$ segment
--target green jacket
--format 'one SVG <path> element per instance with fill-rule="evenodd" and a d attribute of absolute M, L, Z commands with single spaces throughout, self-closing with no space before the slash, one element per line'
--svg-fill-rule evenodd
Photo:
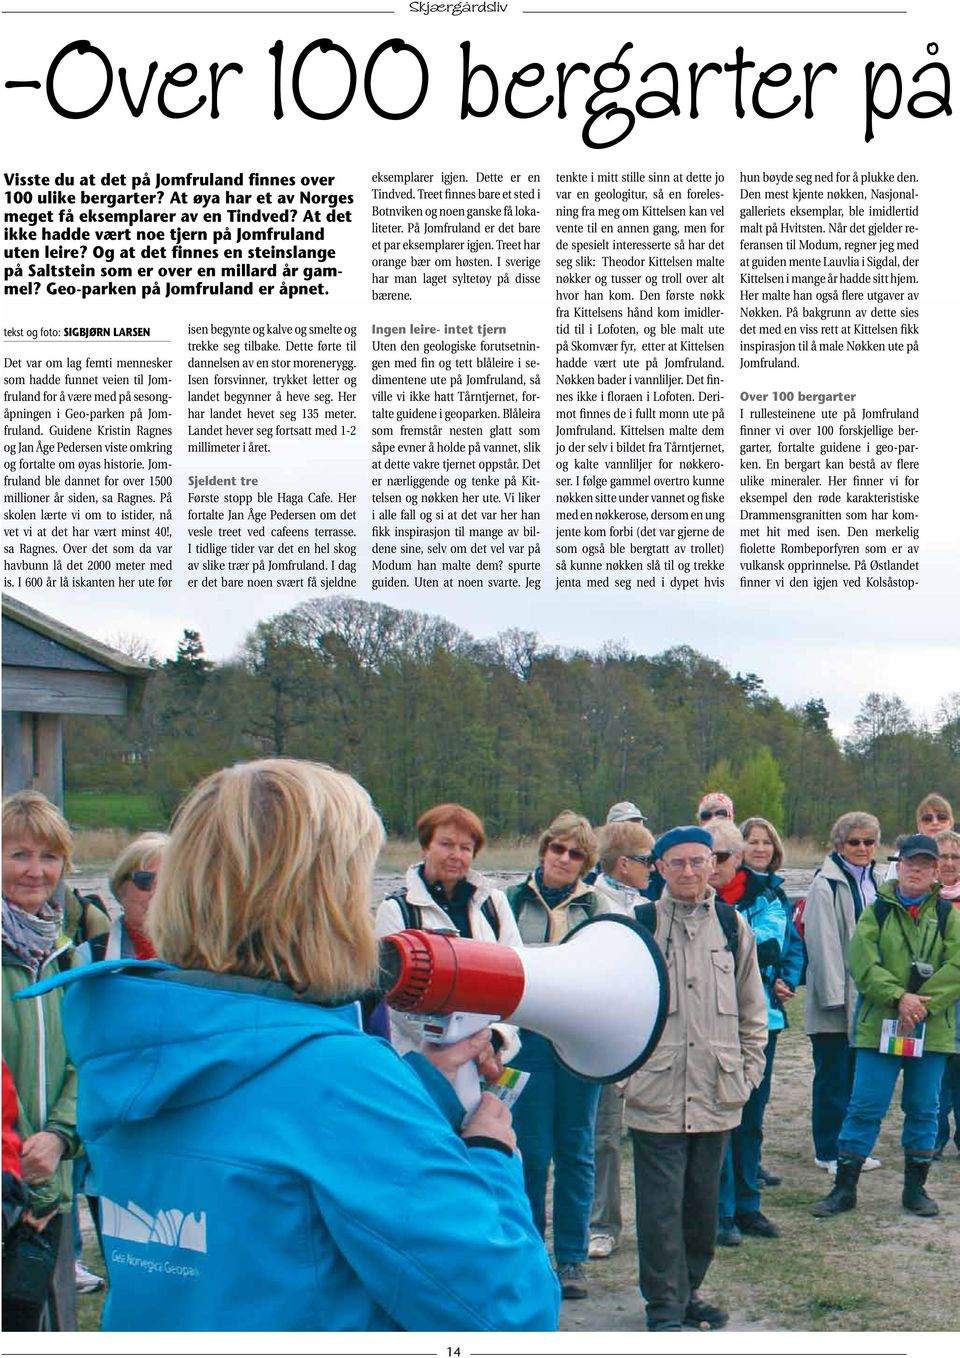
<path fill-rule="evenodd" d="M 66 1153 L 52 1179 L 30 1186 L 32 1212 L 38 1217 L 56 1208 L 61 1212 L 69 1211 L 72 1203 L 72 1166 L 68 1157 L 75 1155 L 79 1146 L 76 1130 L 76 1071 L 68 1059 L 61 1018 L 62 990 L 56 989 L 40 997 L 14 1002 L 15 995 L 35 982 L 70 966 L 71 941 L 63 934 L 58 949 L 35 976 L 25 964 L 7 950 L 3 950 L 2 1053 L 13 1077 L 18 1096 L 18 1130 L 24 1139 L 38 1131 L 56 1131 L 67 1143 Z"/>
<path fill-rule="evenodd" d="M 876 902 L 864 908 L 848 949 L 848 967 L 860 993 L 854 1024 L 854 1046 L 878 1049 L 883 1019 L 898 1017 L 897 1004 L 907 990 L 913 960 L 930 962 L 936 969 L 933 976 L 922 985 L 917 993 L 930 999 L 924 1051 L 954 1053 L 956 1030 L 955 1002 L 960 998 L 960 910 L 951 909 L 943 939 L 938 928 L 938 887 L 923 902 L 916 922 L 897 900 L 893 881 L 881 885 Z M 881 898 L 892 903 L 881 925 L 877 921 L 876 908 Z"/>

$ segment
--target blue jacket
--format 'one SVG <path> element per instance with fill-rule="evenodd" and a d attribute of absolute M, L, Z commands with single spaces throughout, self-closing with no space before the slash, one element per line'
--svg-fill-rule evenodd
<path fill-rule="evenodd" d="M 527 1204 L 519 1158 L 483 1145 L 469 1146 L 455 1133 L 464 1112 L 449 1083 L 421 1058 L 401 1060 L 386 1042 L 360 1031 L 357 1005 L 327 1008 L 292 999 L 286 987 L 144 963 L 122 972 L 107 962 L 69 973 L 64 1010 L 69 1046 L 79 1071 L 81 1127 L 103 1213 L 103 1234 L 111 1285 L 103 1320 L 107 1330 L 358 1331 L 539 1331 L 557 1328 L 559 1288 Z"/>
<path fill-rule="evenodd" d="M 778 1032 L 786 1026 L 786 1018 L 782 1006 L 773 993 L 773 982 L 780 976 L 787 931 L 788 917 L 770 877 L 745 868 L 746 880 L 744 895 L 736 905 L 737 910 L 746 918 L 754 933 L 757 943 L 757 956 L 767 1002 L 769 1032 Z"/>

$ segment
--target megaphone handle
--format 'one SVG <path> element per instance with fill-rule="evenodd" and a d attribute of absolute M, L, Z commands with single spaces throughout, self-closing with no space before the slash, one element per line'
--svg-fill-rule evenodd
<path fill-rule="evenodd" d="M 454 1083 L 455 1090 L 466 1111 L 465 1121 L 473 1116 L 480 1104 L 482 1095 L 479 1071 L 475 1063 L 471 1061 L 465 1064 L 458 1069 Z"/>
<path fill-rule="evenodd" d="M 475 1013 L 456 1012 L 439 1018 L 433 1017 L 429 1020 L 431 1030 L 428 1034 L 429 1039 L 442 1046 L 450 1045 L 472 1035 L 488 1025 L 495 1016 Z M 474 1061 L 468 1061 L 459 1067 L 453 1082 L 457 1094 L 466 1111 L 466 1119 L 470 1118 L 479 1106 L 482 1094 L 479 1071 Z"/>

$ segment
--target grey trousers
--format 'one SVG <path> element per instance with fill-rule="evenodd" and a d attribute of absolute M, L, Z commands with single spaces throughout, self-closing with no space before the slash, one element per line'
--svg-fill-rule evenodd
<path fill-rule="evenodd" d="M 700 1287 L 715 1253 L 719 1184 L 728 1132 L 663 1134 L 633 1130 L 633 1138 L 640 1289 L 647 1304 L 647 1321 L 681 1323 L 691 1292 Z"/>
<path fill-rule="evenodd" d="M 590 1234 L 609 1234 L 618 1244 L 622 1230 L 621 1187 L 620 1179 L 621 1163 L 620 1147 L 622 1132 L 624 1090 L 613 1084 L 603 1087 L 598 1107 L 595 1136 L 595 1188 L 590 1220 Z"/>

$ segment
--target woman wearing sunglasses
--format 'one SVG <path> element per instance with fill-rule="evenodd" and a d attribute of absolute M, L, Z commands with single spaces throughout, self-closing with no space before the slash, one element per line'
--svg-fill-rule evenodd
<path fill-rule="evenodd" d="M 589 1222 L 594 1188 L 594 1126 L 601 1087 L 578 1079 L 559 1062 L 549 1041 L 535 1033 L 521 1029 L 521 1054 L 512 1064 L 532 1074 L 514 1109 L 514 1128 L 523 1162 L 525 1184 L 537 1228 L 545 1236 L 547 1175 L 551 1160 L 554 1166 L 553 1207 L 553 1244 L 563 1298 L 580 1299 L 588 1295 L 583 1266 L 587 1255 Z M 540 838 L 538 868 L 507 891 L 524 946 L 554 945 L 597 911 L 596 897 L 581 878 L 597 859 L 598 840 L 586 818 L 568 810 L 560 813 Z"/>
<path fill-rule="evenodd" d="M 149 934 L 148 912 L 154 893 L 159 870 L 169 837 L 161 833 L 146 833 L 131 842 L 121 853 L 112 866 L 109 882 L 111 891 L 124 910 L 122 915 L 114 921 L 109 931 L 90 940 L 76 955 L 77 963 L 125 958 L 149 959 L 156 956 Z"/>
<path fill-rule="evenodd" d="M 734 807 L 732 799 L 724 791 L 713 791 L 705 794 L 699 802 L 697 812 L 698 823 L 703 827 L 709 830 L 713 821 L 720 820 L 734 821 Z"/>
<path fill-rule="evenodd" d="M 805 1029 L 811 1040 L 814 1069 L 811 1115 L 816 1164 L 831 1173 L 836 1171 L 837 1141 L 852 1089 L 856 1051 L 850 1044 L 857 990 L 846 964 L 848 946 L 863 909 L 877 898 L 875 859 L 880 840 L 880 826 L 876 817 L 861 810 L 840 815 L 831 830 L 832 851 L 826 856 L 811 885 L 803 915 L 807 959 Z M 863 1169 L 875 1169 L 880 1161 L 868 1156 Z"/>
<path fill-rule="evenodd" d="M 954 814 L 951 804 L 940 794 L 933 792 L 926 794 L 916 808 L 916 832 L 936 838 L 942 832 L 952 830 L 954 823 Z M 885 876 L 886 881 L 897 881 L 899 868 L 899 845 L 908 835 L 902 835 L 897 838 L 897 855 L 890 859 Z"/>

